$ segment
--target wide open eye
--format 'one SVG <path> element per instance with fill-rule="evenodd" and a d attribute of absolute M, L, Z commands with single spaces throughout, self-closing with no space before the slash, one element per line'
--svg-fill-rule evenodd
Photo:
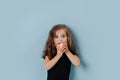
<path fill-rule="evenodd" d="M 58 38 L 57 34 L 56 36 L 55 34 L 54 38 Z"/>
<path fill-rule="evenodd" d="M 64 38 L 66 36 L 63 35 L 62 37 Z"/>
<path fill-rule="evenodd" d="M 65 38 L 67 36 L 63 35 L 62 34 L 62 38 Z"/>

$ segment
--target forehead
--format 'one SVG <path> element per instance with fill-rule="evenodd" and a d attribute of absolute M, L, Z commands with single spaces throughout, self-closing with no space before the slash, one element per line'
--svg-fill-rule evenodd
<path fill-rule="evenodd" d="M 63 29 L 59 29 L 61 30 L 57 30 L 55 34 L 58 35 L 66 35 L 66 31 Z"/>

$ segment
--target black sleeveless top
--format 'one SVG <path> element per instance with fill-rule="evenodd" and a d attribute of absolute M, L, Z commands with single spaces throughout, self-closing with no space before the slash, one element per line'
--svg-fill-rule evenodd
<path fill-rule="evenodd" d="M 69 76 L 71 67 L 71 63 L 69 59 L 68 58 L 65 53 L 64 53 L 57 63 L 49 70 L 47 72 L 47 76 L 48 74 L 47 80 L 69 80 Z"/>

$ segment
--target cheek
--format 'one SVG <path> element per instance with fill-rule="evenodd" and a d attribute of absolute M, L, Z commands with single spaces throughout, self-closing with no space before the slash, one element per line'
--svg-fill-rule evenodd
<path fill-rule="evenodd" d="M 63 42 L 66 47 L 67 45 L 67 39 L 64 39 L 64 42 Z"/>
<path fill-rule="evenodd" d="M 65 37 L 64 42 L 67 43 L 67 38 L 66 39 Z"/>
<path fill-rule="evenodd" d="M 57 39 L 54 39 L 54 43 L 56 47 L 57 45 Z"/>

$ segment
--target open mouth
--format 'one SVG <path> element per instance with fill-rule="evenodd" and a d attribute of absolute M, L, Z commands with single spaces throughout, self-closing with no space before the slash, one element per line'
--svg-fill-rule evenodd
<path fill-rule="evenodd" d="M 63 49 L 64 45 L 63 43 L 58 43 L 58 47 L 59 45 L 61 49 L 62 47 Z"/>

